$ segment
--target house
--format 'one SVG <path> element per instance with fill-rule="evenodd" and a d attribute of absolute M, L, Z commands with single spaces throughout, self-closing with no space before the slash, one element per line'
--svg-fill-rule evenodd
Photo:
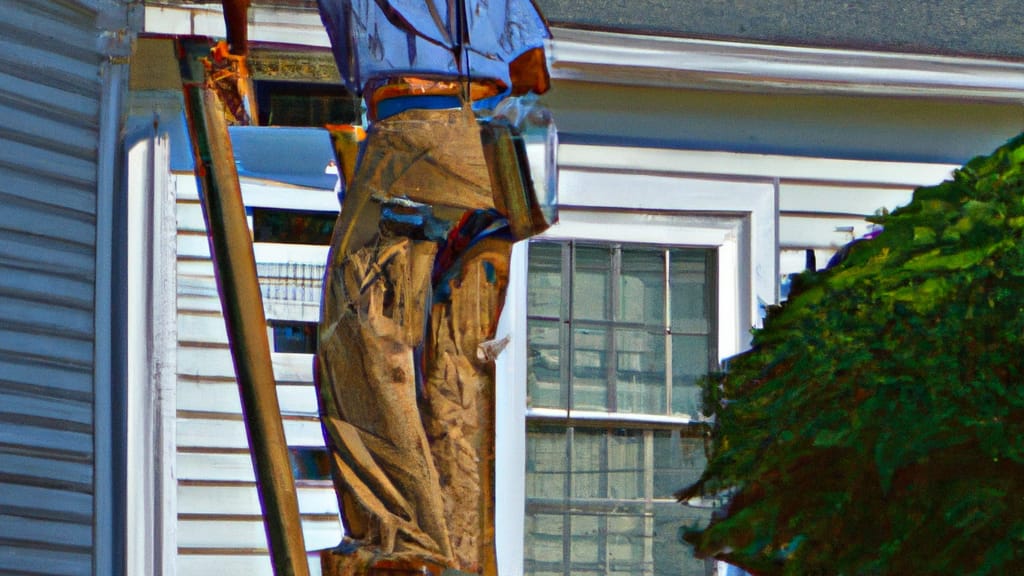
<path fill-rule="evenodd" d="M 122 312 L 124 224 L 118 218 L 122 162 L 119 139 L 132 39 L 141 26 L 141 6 L 114 0 L 30 1 L 5 4 L 2 10 L 0 93 L 0 572 L 26 574 L 114 574 L 124 554 L 124 426 L 123 397 L 125 338 Z"/>
<path fill-rule="evenodd" d="M 688 559 L 675 537 L 678 526 L 707 517 L 707 509 L 677 506 L 669 494 L 701 467 L 702 445 L 692 379 L 743 348 L 764 307 L 778 300 L 785 275 L 825 261 L 836 248 L 869 230 L 864 216 L 904 203 L 915 186 L 944 179 L 951 168 L 1019 133 L 1024 119 L 1024 49 L 1018 41 L 1022 8 L 994 2 L 974 5 L 970 15 L 958 3 L 801 3 L 797 18 L 788 3 L 706 3 L 645 0 L 625 3 L 538 1 L 555 28 L 550 51 L 554 88 L 545 99 L 559 126 L 561 224 L 536 242 L 517 248 L 504 328 L 513 338 L 499 365 L 499 557 L 505 574 L 704 574 L 718 567 Z M 0 196 L 0 384 L 0 572 L 62 574 L 270 573 L 240 415 L 221 323 L 184 128 L 173 36 L 224 34 L 216 3 L 64 0 L 26 3 L 5 16 L 4 82 L 0 82 Z M 282 407 L 310 549 L 328 546 L 340 533 L 329 483 L 317 467 L 319 438 L 305 335 L 315 317 L 322 246 L 306 247 L 259 237 L 256 246 Z M 253 71 L 274 124 L 308 125 L 354 113 L 352 102 L 332 87 L 333 64 L 313 1 L 254 0 L 250 15 Z M 292 127 L 234 131 L 246 201 L 256 223 L 329 213 L 337 202 L 317 152 L 293 175 L 259 154 L 261 131 L 286 130 L 291 147 L 316 146 L 317 130 Z"/>

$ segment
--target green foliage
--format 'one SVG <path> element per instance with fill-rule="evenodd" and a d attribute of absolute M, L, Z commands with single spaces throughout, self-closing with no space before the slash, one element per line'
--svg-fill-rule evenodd
<path fill-rule="evenodd" d="M 678 494 L 681 499 L 729 490 L 734 494 L 722 516 L 705 529 L 686 532 L 699 553 L 732 562 L 758 574 L 902 574 L 1024 574 L 1024 166 L 1024 137 L 1018 137 L 991 155 L 972 160 L 944 183 L 916 190 L 911 204 L 875 220 L 885 228 L 877 238 L 856 244 L 843 264 L 822 272 L 801 274 L 788 302 L 770 311 L 764 329 L 755 332 L 753 349 L 732 361 L 727 374 L 705 379 L 705 409 L 716 417 L 713 454 L 702 480 Z"/>

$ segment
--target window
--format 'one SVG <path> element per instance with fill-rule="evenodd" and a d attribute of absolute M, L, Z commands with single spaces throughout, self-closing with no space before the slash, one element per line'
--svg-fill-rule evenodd
<path fill-rule="evenodd" d="M 527 401 L 525 573 L 535 575 L 702 575 L 713 571 L 713 565 L 693 558 L 688 547 L 679 542 L 679 527 L 707 521 L 707 512 L 681 507 L 671 494 L 697 477 L 704 467 L 703 425 L 697 424 L 699 394 L 695 381 L 717 363 L 716 304 L 716 251 L 708 248 L 686 248 L 567 240 L 532 242 L 529 248 L 527 302 Z"/>
<path fill-rule="evenodd" d="M 714 250 L 698 248 L 665 248 L 623 244 L 602 244 L 565 241 L 530 244 L 527 306 L 530 372 L 528 376 L 528 406 L 540 408 L 562 408 L 636 414 L 681 415 L 696 417 L 698 410 L 696 379 L 718 360 L 713 332 Z"/>
<path fill-rule="evenodd" d="M 548 576 L 572 574 L 703 574 L 715 568 L 691 558 L 690 548 L 679 542 L 680 527 L 707 521 L 709 511 L 681 506 L 670 496 L 704 468 L 702 428 L 695 422 L 697 398 L 694 380 L 711 366 L 745 349 L 762 307 L 777 300 L 777 184 L 774 180 L 681 172 L 680 166 L 693 166 L 690 151 L 562 144 L 559 148 L 559 221 L 540 238 L 513 247 L 508 295 L 496 338 L 509 338 L 509 345 L 496 361 L 496 416 L 496 537 L 500 572 Z"/>
<path fill-rule="evenodd" d="M 285 353 L 316 354 L 318 339 L 318 326 L 316 322 L 312 322 L 277 320 L 269 320 L 268 323 L 271 333 L 274 352 Z"/>
<path fill-rule="evenodd" d="M 288 446 L 289 457 L 294 479 L 298 481 L 306 482 L 310 481 L 327 483 L 331 482 L 330 469 L 330 455 L 325 447 L 293 446 Z"/>
<path fill-rule="evenodd" d="M 326 124 L 353 124 L 359 122 L 361 114 L 361 100 L 345 89 L 340 83 L 258 80 L 255 84 L 260 126 L 322 126 Z M 261 54 L 259 58 L 252 60 L 257 66 L 262 62 L 272 62 L 268 55 Z M 310 68 L 315 67 L 318 62 L 311 60 L 303 63 Z M 283 58 L 274 63 L 287 66 Z M 332 60 L 329 71 L 335 72 Z"/>
<path fill-rule="evenodd" d="M 329 245 L 337 216 L 337 212 L 304 211 L 269 208 L 252 208 L 253 242 L 267 242 L 293 244 Z"/>

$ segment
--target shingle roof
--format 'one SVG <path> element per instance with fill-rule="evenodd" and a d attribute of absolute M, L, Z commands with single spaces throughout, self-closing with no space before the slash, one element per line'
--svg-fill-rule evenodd
<path fill-rule="evenodd" d="M 620 30 L 642 33 L 770 43 L 869 49 L 887 51 L 983 56 L 1024 59 L 1024 4 L 1018 0 L 980 0 L 973 2 L 958 0 L 864 0 L 858 1 L 814 0 L 536 0 L 552 25 Z"/>

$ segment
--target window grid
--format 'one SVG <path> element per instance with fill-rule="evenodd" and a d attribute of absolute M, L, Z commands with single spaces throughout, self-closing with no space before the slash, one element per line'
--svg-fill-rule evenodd
<path fill-rule="evenodd" d="M 707 511 L 689 510 L 679 505 L 672 496 L 672 491 L 696 479 L 704 465 L 703 438 L 689 435 L 701 433 L 693 427 L 670 429 L 610 429 L 590 427 L 559 428 L 548 424 L 542 425 L 530 424 L 530 444 L 562 442 L 557 459 L 564 468 L 541 470 L 533 453 L 528 458 L 527 512 L 528 524 L 526 574 L 577 574 L 595 570 L 601 574 L 625 573 L 641 575 L 681 574 L 690 575 L 705 574 L 708 564 L 692 558 L 677 537 L 678 527 L 707 521 Z M 635 462 L 612 457 L 614 439 L 631 432 L 639 445 Z M 690 463 L 657 464 L 671 454 L 663 446 L 658 450 L 656 434 L 673 447 L 676 458 L 687 452 L 693 457 Z M 665 563 L 672 571 L 657 567 L 659 558 L 675 558 Z M 551 541 L 558 541 L 559 554 L 550 554 Z M 589 451 L 582 445 L 588 440 L 599 440 Z M 670 532 L 657 532 L 656 522 Z M 557 533 L 552 532 L 550 524 L 557 520 Z M 540 523 L 546 523 L 548 528 L 537 529 Z M 664 475 L 671 476 L 667 486 Z"/>
<path fill-rule="evenodd" d="M 717 292 L 714 282 L 714 251 L 704 249 L 681 249 L 669 247 L 639 247 L 619 244 L 599 245 L 573 241 L 555 242 L 531 242 L 531 281 L 539 275 L 560 275 L 558 290 L 531 290 L 531 296 L 558 298 L 557 308 L 548 302 L 536 307 L 530 303 L 527 317 L 531 350 L 529 394 L 528 404 L 535 408 L 555 408 L 626 414 L 684 415 L 697 419 L 695 378 L 717 363 L 716 332 L 713 296 Z M 645 318 L 639 320 L 624 318 L 622 284 L 624 279 L 622 259 L 625 251 L 632 253 L 660 253 L 660 310 L 656 324 Z M 701 317 L 679 320 L 673 310 L 673 301 L 681 298 L 672 291 L 677 288 L 672 275 L 701 275 Z M 607 271 L 600 286 L 579 286 L 578 276 L 597 267 L 579 263 L 578 251 L 608 250 Z M 658 393 L 651 396 L 646 389 L 620 390 L 619 377 L 621 373 L 632 373 L 633 378 L 644 378 L 652 368 L 660 373 L 662 381 Z M 638 334 L 653 341 L 660 340 L 661 363 L 648 366 L 641 364 L 651 356 L 650 349 L 630 350 L 619 341 Z M 686 341 L 700 341 L 699 355 L 680 363 Z M 593 317 L 594 306 L 578 304 L 593 297 L 593 288 L 599 288 L 599 317 Z M 557 369 L 558 377 L 545 384 L 558 387 L 557 394 L 545 389 L 538 376 L 545 372 L 551 377 Z M 687 255 L 691 260 L 700 255 L 701 260 L 696 272 L 688 271 Z M 532 255 L 542 251 L 545 262 L 541 267 L 534 267 Z M 630 393 L 642 398 L 624 407 L 623 399 Z M 681 384 L 679 376 L 689 369 L 690 382 Z M 688 399 L 674 397 L 678 391 L 688 391 L 692 396 Z M 552 261 L 552 248 L 560 250 L 557 266 Z M 673 258 L 674 254 L 680 254 L 681 268 Z M 591 289 L 576 297 L 576 289 Z M 657 408 L 648 407 L 652 400 Z M 624 362 L 635 364 L 624 368 Z"/>
<path fill-rule="evenodd" d="M 665 489 L 666 477 L 680 474 L 678 489 L 687 482 L 680 470 L 659 468 L 656 438 L 682 453 L 704 454 L 699 428 L 683 424 L 654 427 L 636 416 L 672 416 L 674 409 L 673 337 L 696 336 L 703 338 L 707 361 L 698 370 L 704 372 L 716 362 L 714 312 L 714 250 L 611 244 L 538 241 L 531 243 L 528 319 L 530 346 L 530 403 L 533 407 L 604 411 L 616 414 L 616 423 L 585 423 L 533 418 L 528 422 L 527 573 L 539 576 L 579 574 L 706 574 L 712 564 L 690 558 L 658 564 L 654 545 L 676 544 L 685 557 L 682 544 L 655 529 L 659 521 L 667 526 L 664 512 L 699 522 L 708 518 L 684 510 Z M 676 329 L 673 313 L 673 253 L 698 261 L 702 285 L 703 328 Z M 621 333 L 631 333 L 654 341 L 662 338 L 660 401 L 624 403 L 619 377 L 630 370 L 643 376 L 649 350 L 642 345 L 632 350 L 618 339 Z M 660 259 L 658 312 L 652 323 L 645 313 L 649 302 L 642 301 L 639 321 L 625 309 L 638 303 L 627 300 L 624 256 L 653 255 Z M 601 406 L 584 396 L 586 376 L 595 374 L 604 393 Z M 546 462 L 538 447 L 547 443 L 549 456 L 561 452 L 563 469 L 542 469 Z M 553 395 L 538 382 L 543 375 L 551 376 L 554 361 L 558 364 L 558 392 Z M 602 249 L 608 254 L 589 262 L 580 253 L 596 256 Z M 561 475 L 560 489 L 553 484 L 544 477 Z M 550 450 L 561 435 L 564 451 Z M 594 271 L 603 272 L 604 281 L 592 282 Z M 588 330 L 597 333 L 597 338 L 578 338 Z M 690 467 L 699 473 L 703 460 Z M 640 398 L 647 394 L 642 384 Z M 558 297 L 557 307 L 549 301 Z"/>

